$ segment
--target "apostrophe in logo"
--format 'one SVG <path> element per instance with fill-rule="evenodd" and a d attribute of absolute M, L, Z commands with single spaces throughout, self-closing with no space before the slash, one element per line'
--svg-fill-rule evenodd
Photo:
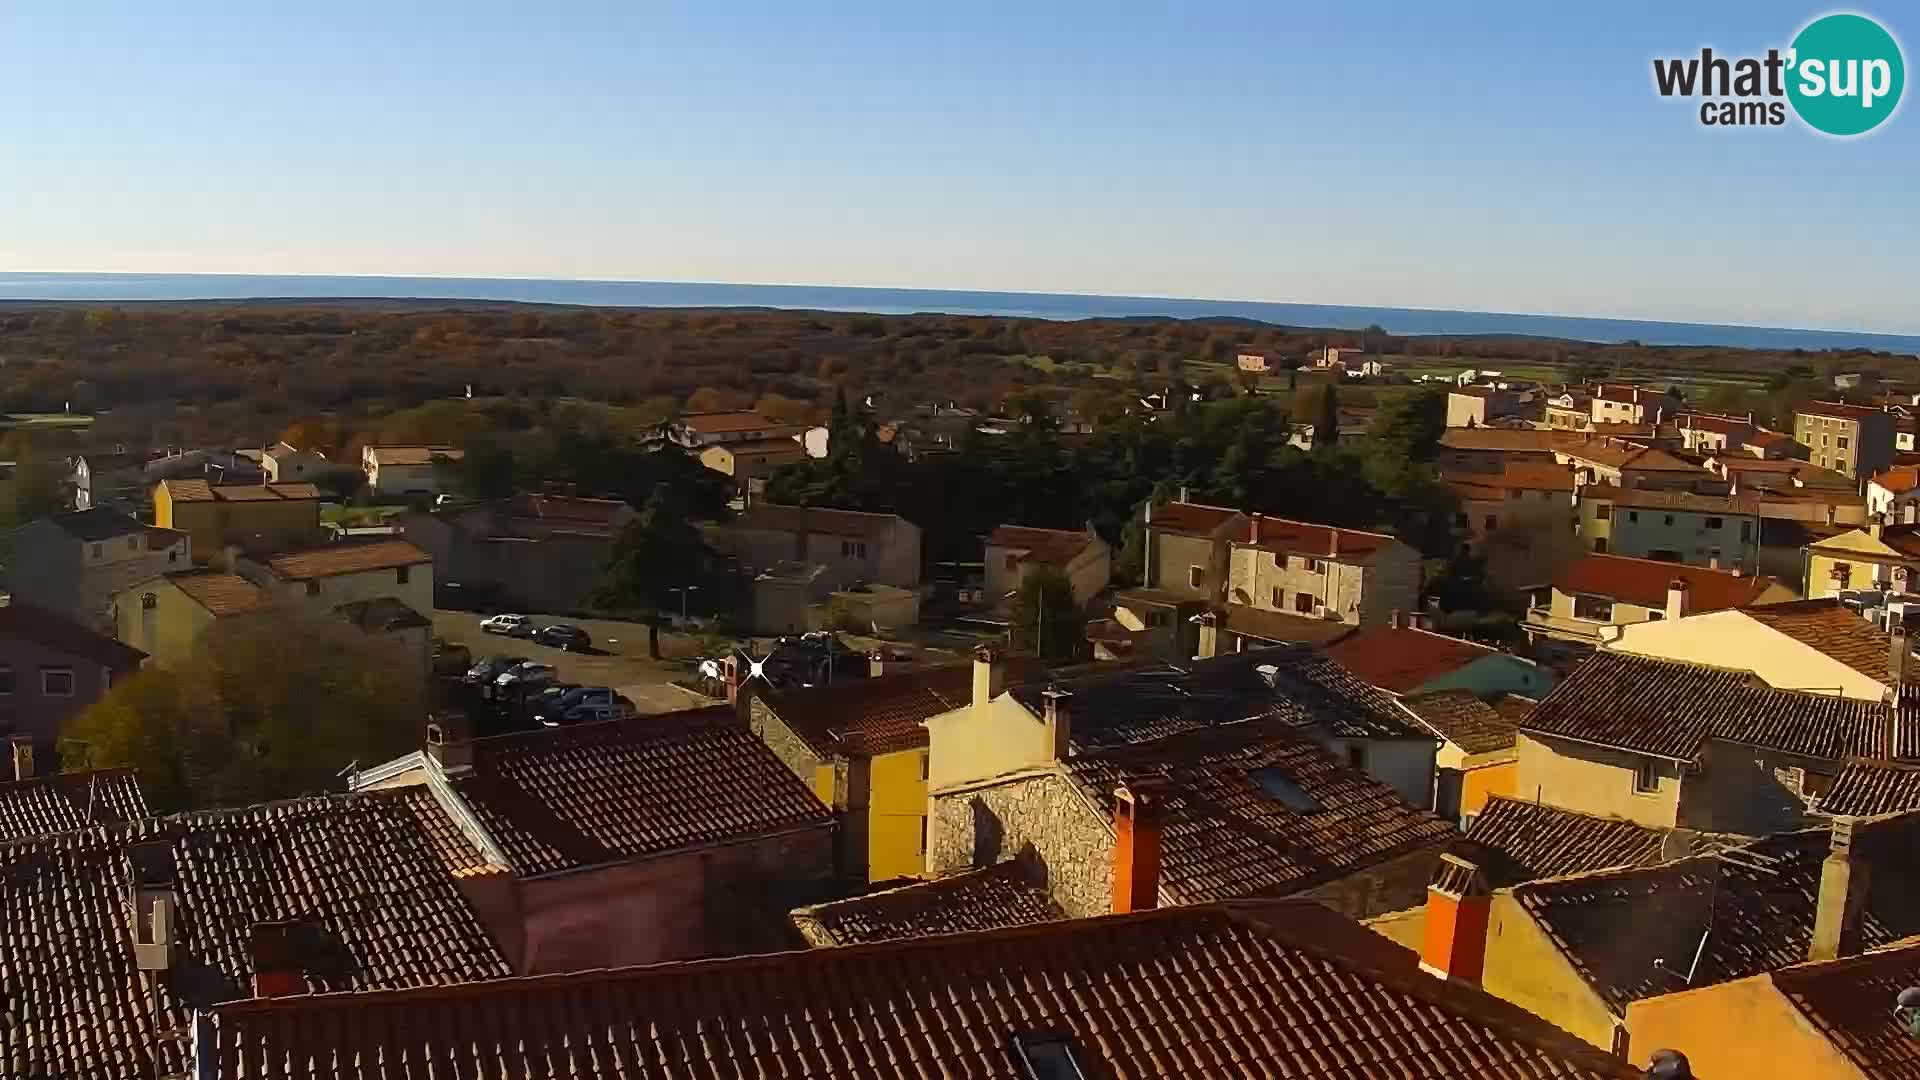
<path fill-rule="evenodd" d="M 1858 136 L 1877 128 L 1896 112 L 1904 87 L 1904 58 L 1896 38 L 1879 23 L 1859 14 L 1834 12 L 1807 23 L 1786 49 L 1770 48 L 1763 57 L 1718 57 L 1709 46 L 1696 56 L 1653 60 L 1655 88 L 1662 97 L 1700 98 L 1699 123 L 1709 127 L 1782 126 L 1788 121 L 1789 109 L 1815 131 L 1838 137 Z"/>
<path fill-rule="evenodd" d="M 1794 111 L 1812 128 L 1833 136 L 1853 136 L 1872 130 L 1894 113 L 1904 89 L 1904 61 L 1899 45 L 1885 27 L 1864 16 L 1843 13 L 1824 16 L 1806 26 L 1794 40 L 1786 58 L 1790 73 L 1787 89 Z"/>

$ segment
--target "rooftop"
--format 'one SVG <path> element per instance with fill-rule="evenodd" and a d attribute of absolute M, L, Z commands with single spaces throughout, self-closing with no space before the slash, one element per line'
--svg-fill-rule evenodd
<path fill-rule="evenodd" d="M 1045 889 L 1034 884 L 1017 861 L 1011 861 L 795 910 L 790 917 L 805 939 L 817 946 L 841 946 L 950 933 L 1001 928 L 1051 921 L 1066 918 Z"/>
<path fill-rule="evenodd" d="M 1392 535 L 1251 514 L 1250 530 L 1245 536 L 1231 537 L 1238 546 L 1249 546 L 1276 553 L 1304 555 L 1337 560 L 1359 557 L 1364 558 L 1396 542 Z"/>
<path fill-rule="evenodd" d="M 319 489 L 312 483 L 247 484 L 215 485 L 204 479 L 166 479 L 159 482 L 170 498 L 177 502 L 262 502 L 319 500 Z"/>
<path fill-rule="evenodd" d="M 23 601 L 14 600 L 0 605 L 0 639 L 32 642 L 75 659 L 86 660 L 119 671 L 137 668 L 148 654 L 71 620 L 62 615 Z"/>
<path fill-rule="evenodd" d="M 1587 554 L 1567 565 L 1554 582 L 1554 588 L 1564 593 L 1604 596 L 1614 600 L 1664 610 L 1671 582 L 1678 580 L 1688 585 L 1688 610 L 1694 613 L 1749 606 L 1777 584 L 1772 578 L 1673 563 L 1607 554 Z"/>
<path fill-rule="evenodd" d="M 1920 558 L 1920 524 L 1890 524 L 1883 527 L 1876 543 L 1888 549 L 1897 557 Z M 1814 546 L 1831 548 L 1837 551 L 1860 555 L 1868 553 L 1860 547 L 1862 542 L 1873 542 L 1871 528 L 1857 528 L 1819 542 Z"/>
<path fill-rule="evenodd" d="M 1818 812 L 1829 815 L 1872 816 L 1920 809 L 1920 766 L 1878 761 L 1854 760 L 1845 765 L 1829 790 L 1817 803 Z"/>
<path fill-rule="evenodd" d="M 1679 760 L 1693 760 L 1708 739 L 1752 745 L 1804 756 L 1838 761 L 1851 757 L 1909 757 L 1920 749 L 1920 716 L 1907 700 L 1896 710 L 1879 702 L 1771 688 L 1750 672 L 1648 658 L 1603 650 L 1585 661 L 1535 708 L 1522 730 Z"/>
<path fill-rule="evenodd" d="M 98 542 L 143 532 L 149 528 L 129 515 L 111 509 L 95 507 L 91 509 L 55 514 L 45 520 L 82 542 Z"/>
<path fill-rule="evenodd" d="M 783 424 L 751 411 L 721 411 L 683 414 L 679 421 L 690 431 L 707 435 L 732 433 L 765 429 L 800 429 L 803 425 Z"/>
<path fill-rule="evenodd" d="M 1884 470 L 1873 476 L 1872 482 L 1894 494 L 1905 494 L 1920 488 L 1920 466 L 1910 465 L 1898 465 Z"/>
<path fill-rule="evenodd" d="M 361 541 L 345 541 L 305 548 L 267 557 L 265 563 L 275 576 L 285 580 L 297 581 L 391 569 L 431 563 L 430 555 L 402 538 Z"/>
<path fill-rule="evenodd" d="M 1441 434 L 1440 445 L 1446 449 L 1494 451 L 1517 453 L 1549 453 L 1562 445 L 1580 443 L 1581 435 L 1540 429 L 1522 430 L 1477 427 L 1473 428 L 1448 428 Z"/>
<path fill-rule="evenodd" d="M 1672 419 L 1683 429 L 1706 431 L 1730 435 L 1743 434 L 1753 427 L 1748 418 L 1702 413 L 1683 413 Z"/>
<path fill-rule="evenodd" d="M 898 515 L 860 512 L 827 508 L 790 506 L 763 502 L 753 506 L 722 528 L 810 533 L 878 539 L 903 520 Z"/>
<path fill-rule="evenodd" d="M 1891 636 L 1841 604 L 1836 597 L 1744 607 L 1742 614 L 1863 674 L 1882 683 L 1888 682 L 1892 645 Z"/>
<path fill-rule="evenodd" d="M 1377 625 L 1363 628 L 1325 649 L 1325 654 L 1362 679 L 1392 693 L 1406 694 L 1433 680 L 1486 657 L 1500 655 L 1498 650 L 1467 640 L 1407 626 Z"/>
<path fill-rule="evenodd" d="M 1563 491 L 1571 494 L 1575 489 L 1573 468 L 1553 461 L 1525 458 L 1511 458 L 1503 461 L 1500 472 L 1454 471 L 1446 473 L 1444 478 L 1450 484 L 1517 490 Z"/>
<path fill-rule="evenodd" d="M 1151 508 L 1153 530 L 1205 537 L 1243 516 L 1239 511 L 1229 508 L 1186 502 L 1172 502 Z"/>
<path fill-rule="evenodd" d="M 472 771 L 454 778 L 452 786 L 518 874 L 535 875 L 641 858 L 793 830 L 830 827 L 834 817 L 825 805 L 752 733 L 734 726 L 731 705 L 572 726 L 472 740 Z"/>
<path fill-rule="evenodd" d="M 1104 824 L 1113 822 L 1116 787 L 1153 784 L 1162 792 L 1162 903 L 1193 903 L 1300 892 L 1400 856 L 1441 844 L 1457 834 L 1450 823 L 1407 805 L 1393 788 L 1338 760 L 1303 733 L 1276 719 L 1173 734 L 1156 741 L 1077 752 L 1061 765 L 1084 801 Z"/>
<path fill-rule="evenodd" d="M 1468 754 L 1491 753 L 1513 748 L 1516 743 L 1518 720 L 1512 715 L 1503 713 L 1468 690 L 1450 689 L 1403 697 L 1400 703 L 1441 736 Z"/>
<path fill-rule="evenodd" d="M 186 1074 L 191 1010 L 251 995 L 250 934 L 259 922 L 302 919 L 311 926 L 302 943 L 303 989 L 313 991 L 416 987 L 507 976 L 511 970 L 449 873 L 455 861 L 473 862 L 425 787 L 352 796 L 318 798 L 128 822 L 15 842 L 0 848 L 0 969 L 8 970 L 8 1073 L 21 1076 L 143 1077 Z M 165 977 L 148 982 L 136 972 L 126 909 L 135 882 L 132 858 L 136 850 L 176 895 L 176 961 Z"/>
<path fill-rule="evenodd" d="M 1840 419 L 1859 420 L 1877 415 L 1884 415 L 1883 410 L 1877 407 L 1853 405 L 1839 402 L 1813 401 L 1802 404 L 1796 408 L 1796 414 Z"/>
<path fill-rule="evenodd" d="M 1219 614 L 1222 627 L 1235 634 L 1278 644 L 1296 644 L 1312 646 L 1324 646 L 1343 639 L 1356 631 L 1353 626 L 1334 620 L 1314 618 L 1287 612 L 1272 611 L 1241 604 L 1229 604 Z"/>
<path fill-rule="evenodd" d="M 0 843 L 144 817 L 148 814 L 144 798 L 132 769 L 53 774 L 0 784 Z"/>
<path fill-rule="evenodd" d="M 1466 846 L 1475 849 L 1480 866 L 1495 887 L 1542 879 L 1623 867 L 1644 867 L 1663 862 L 1662 851 L 1669 830 L 1647 827 L 1624 819 L 1590 814 L 1497 795 L 1490 797 L 1466 834 Z"/>
<path fill-rule="evenodd" d="M 1776 988 L 1835 1049 L 1868 1077 L 1909 1079 L 1920 1074 L 1920 1040 L 1893 1016 L 1890 1005 L 1904 989 L 1920 984 L 1920 943 L 1908 943 L 1837 960 L 1796 965 L 1773 972 L 1770 978 Z"/>
<path fill-rule="evenodd" d="M 1786 968 L 1807 960 L 1822 866 L 1830 848 L 1829 829 L 1820 828 L 1769 836 L 1740 847 L 1647 867 L 1604 871 L 1515 885 L 1512 894 L 1574 967 L 1619 1016 L 1631 1001 Z M 1920 868 L 1913 854 L 1920 814 L 1862 822 L 1854 831 L 1853 850 L 1871 866 L 1871 881 L 1860 931 L 1865 948 L 1879 947 L 1920 931 L 1920 911 L 1910 901 Z"/>
<path fill-rule="evenodd" d="M 985 542 L 989 548 L 1009 549 L 1018 553 L 1019 561 L 1065 567 L 1099 539 L 1091 532 L 1084 530 L 1059 530 L 1003 525 L 994 529 Z"/>
<path fill-rule="evenodd" d="M 386 466 L 429 466 L 436 460 L 458 461 L 464 458 L 464 451 L 455 447 L 435 445 L 378 445 L 365 447 L 364 452 L 375 464 Z"/>
<path fill-rule="evenodd" d="M 717 444 L 719 448 L 733 455 L 752 454 L 799 457 L 807 453 L 806 446 L 790 436 L 782 437 L 758 438 L 732 441 L 722 444 Z"/>
<path fill-rule="evenodd" d="M 921 721 L 971 703 L 972 667 L 970 663 L 918 667 L 863 680 L 836 682 L 819 686 L 758 690 L 756 698 L 777 716 L 819 758 L 842 755 L 869 756 L 928 746 L 929 740 Z"/>
<path fill-rule="evenodd" d="M 183 571 L 166 575 L 167 580 L 216 617 L 240 615 L 258 611 L 271 606 L 271 597 L 259 586 L 237 575 L 202 569 Z"/>
<path fill-rule="evenodd" d="M 577 1075 L 617 1062 L 662 1062 L 683 1077 L 881 1075 L 1013 1078 L 1037 1075 L 1015 1061 L 1008 1042 L 1025 1031 L 1070 1038 L 1073 1054 L 1107 1080 L 1234 1073 L 1319 1080 L 1358 1075 L 1501 1076 L 1510 1080 L 1630 1078 L 1638 1071 L 1478 989 L 1449 985 L 1418 972 L 1413 954 L 1315 904 L 1279 902 L 1176 909 L 764 956 L 505 980 L 459 988 L 269 999 L 224 1005 L 213 1019 L 207 1050 L 222 1075 L 242 1061 L 327 1061 L 363 1080 L 402 1080 L 430 1058 L 452 1075 L 548 1076 L 556 1066 Z"/>

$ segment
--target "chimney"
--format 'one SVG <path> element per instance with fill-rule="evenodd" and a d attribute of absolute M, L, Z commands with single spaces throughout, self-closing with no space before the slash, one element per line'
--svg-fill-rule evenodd
<path fill-rule="evenodd" d="M 1179 489 L 1179 502 L 1184 503 L 1188 502 L 1188 486 L 1183 484 Z"/>
<path fill-rule="evenodd" d="M 1258 511 L 1250 513 L 1249 524 L 1249 533 L 1247 543 L 1255 545 L 1259 544 L 1261 537 L 1261 515 Z"/>
<path fill-rule="evenodd" d="M 1210 660 L 1220 655 L 1220 617 L 1216 612 L 1207 611 L 1193 617 L 1193 621 L 1200 624 L 1199 640 L 1195 643 L 1193 656 L 1194 660 Z"/>
<path fill-rule="evenodd" d="M 1336 558 L 1339 554 L 1339 530 L 1336 526 L 1329 529 L 1329 558 Z"/>
<path fill-rule="evenodd" d="M 1861 947 L 1860 932 L 1869 885 L 1869 866 L 1864 860 L 1856 859 L 1852 850 L 1857 818 L 1848 816 L 1834 817 L 1831 828 L 1830 852 L 1822 865 L 1813 931 L 1808 957 L 1812 961 L 1832 960 L 1859 952 Z"/>
<path fill-rule="evenodd" d="M 127 850 L 133 886 L 132 925 L 134 955 L 137 971 L 168 971 L 173 961 L 176 938 L 176 912 L 175 873 L 171 848 L 167 842 L 149 842 L 130 845 Z"/>
<path fill-rule="evenodd" d="M 888 663 L 884 651 L 876 649 L 868 655 L 869 665 L 869 678 L 877 678 L 887 673 Z"/>
<path fill-rule="evenodd" d="M 1161 857 L 1161 788 L 1150 780 L 1115 788 L 1115 805 L 1111 911 L 1116 914 L 1151 909 L 1157 906 Z"/>
<path fill-rule="evenodd" d="M 1004 656 L 991 645 L 981 645 L 974 650 L 973 671 L 972 704 L 976 710 L 983 709 L 1006 689 L 1007 667 Z"/>
<path fill-rule="evenodd" d="M 299 924 L 290 920 L 256 923 L 250 934 L 250 958 L 253 970 L 253 993 L 255 997 L 268 998 L 304 993 L 307 989 L 303 971 L 295 956 L 293 937 Z"/>
<path fill-rule="evenodd" d="M 1689 587 L 1684 579 L 1674 578 L 1668 584 L 1665 618 L 1671 620 L 1683 618 L 1689 613 Z"/>
<path fill-rule="evenodd" d="M 473 759 L 472 741 L 465 714 L 457 712 L 430 713 L 425 729 L 425 753 L 448 775 L 461 774 L 471 770 Z"/>
<path fill-rule="evenodd" d="M 1889 661 L 1888 666 L 1888 683 L 1897 700 L 1902 689 L 1913 676 L 1913 659 L 1905 627 L 1897 622 L 1890 629 Z M 1889 756 L 1893 754 L 1894 748 L 1888 747 Z"/>
<path fill-rule="evenodd" d="M 14 780 L 19 781 L 29 780 L 35 777 L 34 749 L 32 735 L 13 735 L 9 739 Z"/>
<path fill-rule="evenodd" d="M 1390 627 L 1395 630 L 1401 629 L 1403 625 L 1403 615 L 1400 609 L 1395 608 L 1390 612 Z M 1415 620 L 1417 623 L 1417 615 Z"/>
<path fill-rule="evenodd" d="M 1885 517 L 1880 514 L 1871 514 L 1869 518 L 1868 530 L 1871 538 L 1877 541 L 1882 540 L 1885 526 Z"/>
<path fill-rule="evenodd" d="M 1436 977 L 1479 985 L 1483 975 L 1491 900 L 1489 884 L 1476 865 L 1452 854 L 1443 854 L 1428 889 L 1420 969 Z"/>
<path fill-rule="evenodd" d="M 1716 571 L 1721 569 L 1719 556 L 1714 555 L 1709 557 L 1708 569 Z"/>
<path fill-rule="evenodd" d="M 1064 761 L 1071 756 L 1071 741 L 1072 737 L 1070 699 L 1073 693 L 1050 686 L 1043 692 L 1044 704 L 1044 720 L 1047 731 L 1052 761 Z"/>

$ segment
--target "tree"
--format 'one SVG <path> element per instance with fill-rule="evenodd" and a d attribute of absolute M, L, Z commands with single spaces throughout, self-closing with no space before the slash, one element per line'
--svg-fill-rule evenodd
<path fill-rule="evenodd" d="M 1084 644 L 1084 616 L 1074 599 L 1070 579 L 1057 567 L 1040 565 L 1027 572 L 1016 592 L 1010 616 L 1010 633 L 1013 646 L 1050 661 L 1063 661 L 1077 659 Z"/>
<path fill-rule="evenodd" d="M 468 440 L 463 457 L 456 460 L 440 459 L 433 465 L 437 477 L 444 474 L 445 486 L 470 499 L 485 500 L 507 498 L 518 490 L 517 462 L 513 453 L 500 439 L 489 435 Z"/>
<path fill-rule="evenodd" d="M 1319 398 L 1312 439 L 1314 449 L 1320 449 L 1335 445 L 1338 440 L 1339 411 L 1337 390 L 1330 381 L 1324 386 Z"/>
<path fill-rule="evenodd" d="M 1411 393 L 1393 398 L 1381 406 L 1376 414 L 1370 433 L 1379 444 L 1393 455 L 1412 461 L 1431 461 L 1446 427 L 1446 395 L 1438 388 L 1424 387 Z"/>
<path fill-rule="evenodd" d="M 711 562 L 710 550 L 698 528 L 688 519 L 674 486 L 667 484 L 657 485 L 639 516 L 627 525 L 616 539 L 610 560 L 595 596 L 595 604 L 610 610 L 638 615 L 648 624 L 650 658 L 660 659 L 659 622 L 670 590 L 696 586 Z"/>
<path fill-rule="evenodd" d="M 338 772 L 355 761 L 364 767 L 400 755 L 414 744 L 427 706 L 424 660 L 340 621 L 290 618 L 286 612 L 272 611 L 220 620 L 206 630 L 191 660 L 172 668 L 149 668 L 120 683 L 68 725 L 62 743 L 63 758 L 70 768 L 135 768 L 155 812 L 210 806 L 241 805 L 339 789 Z"/>
<path fill-rule="evenodd" d="M 29 441 L 15 453 L 16 461 L 11 478 L 0 489 L 0 527 L 13 528 L 68 509 L 72 506 L 73 493 L 68 470 L 63 459 L 36 442 Z"/>

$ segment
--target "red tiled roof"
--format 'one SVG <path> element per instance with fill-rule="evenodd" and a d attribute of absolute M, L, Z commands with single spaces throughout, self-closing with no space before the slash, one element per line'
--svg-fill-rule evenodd
<path fill-rule="evenodd" d="M 1651 406 L 1657 403 L 1667 396 L 1667 392 L 1636 384 L 1623 384 L 1601 383 L 1595 386 L 1592 395 L 1596 398 L 1621 403 L 1639 403 Z"/>
<path fill-rule="evenodd" d="M 132 769 L 115 769 L 47 775 L 20 781 L 0 783 L 0 843 L 148 816 L 144 797 Z"/>
<path fill-rule="evenodd" d="M 1490 797 L 1466 834 L 1467 845 L 1482 857 L 1480 865 L 1496 888 L 1523 882 L 1621 867 L 1651 866 L 1661 862 L 1667 830 L 1648 827 L 1623 819 L 1589 814 L 1498 795 Z"/>
<path fill-rule="evenodd" d="M 1234 509 L 1184 502 L 1174 502 L 1153 507 L 1151 525 L 1154 530 L 1197 536 L 1209 536 L 1241 514 Z"/>
<path fill-rule="evenodd" d="M 1901 465 L 1884 470 L 1872 477 L 1873 482 L 1895 494 L 1904 494 L 1920 488 L 1920 466 L 1910 465 Z"/>
<path fill-rule="evenodd" d="M 74 659 L 90 661 L 120 672 L 138 668 L 147 654 L 49 610 L 16 599 L 0 607 L 0 639 L 29 641 Z"/>
<path fill-rule="evenodd" d="M 688 413 L 681 416 L 681 422 L 691 431 L 702 434 L 718 434 L 765 429 L 790 429 L 798 430 L 800 426 L 778 422 L 751 411 Z"/>
<path fill-rule="evenodd" d="M 1751 428 L 1751 423 L 1745 419 L 1712 414 L 1684 413 L 1672 419 L 1683 429 L 1707 431 L 1730 435 L 1743 434 Z"/>
<path fill-rule="evenodd" d="M 1881 683 L 1887 683 L 1890 678 L 1891 637 L 1859 615 L 1842 606 L 1836 597 L 1748 607 L 1741 610 L 1746 616 L 1847 666 Z"/>
<path fill-rule="evenodd" d="M 165 579 L 216 617 L 245 614 L 261 610 L 271 605 L 271 598 L 260 586 L 236 575 L 209 570 L 190 570 L 167 575 Z"/>
<path fill-rule="evenodd" d="M 1796 408 L 1796 414 L 1839 419 L 1860 420 L 1877 415 L 1886 415 L 1880 408 L 1834 402 L 1815 401 L 1806 403 Z"/>
<path fill-rule="evenodd" d="M 1307 555 L 1333 559 L 1364 558 L 1396 542 L 1390 535 L 1265 516 L 1255 516 L 1251 519 L 1257 526 L 1257 534 L 1251 525 L 1246 536 L 1231 537 L 1237 546 L 1249 546 L 1278 553 Z"/>
<path fill-rule="evenodd" d="M 1920 1039 L 1894 1017 L 1891 1004 L 1903 990 L 1920 984 L 1920 943 L 1912 942 L 1838 960 L 1793 966 L 1773 972 L 1771 978 L 1776 990 L 1792 1003 L 1838 1052 L 1858 1067 L 1861 1076 L 1890 1080 L 1915 1080 L 1920 1077 Z M 1716 1036 L 1727 1039 L 1732 1033 L 1721 1032 Z"/>
<path fill-rule="evenodd" d="M 1459 669 L 1482 658 L 1498 654 L 1498 650 L 1467 640 L 1409 627 L 1377 626 L 1365 628 L 1326 649 L 1325 654 L 1369 683 L 1397 694 L 1408 693 L 1431 680 Z"/>
<path fill-rule="evenodd" d="M 302 992 L 419 987 L 509 976 L 511 967 L 452 878 L 447 836 L 426 823 L 445 816 L 424 786 L 348 796 L 323 797 L 104 825 L 0 846 L 0 969 L 7 972 L 6 1074 L 19 1077 L 147 1077 L 187 1075 L 193 1011 L 251 993 L 250 934 L 262 921 L 301 920 L 309 926 L 295 947 Z M 151 980 L 135 969 L 128 913 L 134 882 L 130 854 L 139 849 L 170 882 L 176 901 L 174 966 Z"/>
<path fill-rule="evenodd" d="M 1017 859 L 837 901 L 796 909 L 789 917 L 809 943 L 818 946 L 850 945 L 959 932 L 1005 928 L 1064 919 L 1065 915 L 1044 889 L 1028 879 Z"/>
<path fill-rule="evenodd" d="M 1794 440 L 1791 434 L 1766 430 L 1760 430 L 1748 435 L 1745 439 L 1746 443 L 1764 448 L 1779 445 L 1792 444 Z"/>
<path fill-rule="evenodd" d="M 534 875 L 662 854 L 799 829 L 829 828 L 833 814 L 754 734 L 733 726 L 731 705 L 473 740 L 473 771 L 455 779 L 454 786 L 519 874 Z"/>
<path fill-rule="evenodd" d="M 1856 760 L 1846 764 L 1828 792 L 1820 798 L 1817 808 L 1821 813 L 1831 815 L 1872 816 L 1920 809 L 1920 766 L 1880 761 Z"/>
<path fill-rule="evenodd" d="M 1587 554 L 1568 565 L 1554 581 L 1554 588 L 1563 593 L 1597 595 L 1646 607 L 1665 609 L 1670 583 L 1677 579 L 1688 585 L 1688 611 L 1697 613 L 1751 605 L 1777 583 L 1771 577 L 1743 575 L 1728 571 L 1607 554 Z"/>
<path fill-rule="evenodd" d="M 1097 538 L 1092 533 L 1082 530 L 1060 530 L 1003 525 L 994 529 L 986 541 L 987 547 L 1012 549 L 1018 552 L 1020 561 L 1064 567 L 1094 543 Z"/>
<path fill-rule="evenodd" d="M 1500 489 L 1562 491 L 1571 494 L 1574 490 L 1574 471 L 1572 467 L 1549 461 L 1522 459 L 1508 459 L 1503 462 L 1500 472 L 1456 471 L 1447 473 L 1444 478 L 1450 485 L 1467 485 Z"/>
<path fill-rule="evenodd" d="M 1016 1034 L 1042 1030 L 1068 1038 L 1090 1074 L 1114 1080 L 1239 1075 L 1328 1080 L 1352 1076 L 1498 1076 L 1508 1080 L 1631 1078 L 1639 1071 L 1474 987 L 1446 983 L 1417 971 L 1415 955 L 1316 904 L 1285 902 L 1194 907 L 763 956 L 504 980 L 452 989 L 261 999 L 220 1006 L 204 1048 L 221 1076 L 247 1062 L 301 1063 L 287 1080 L 347 1073 L 364 1080 L 410 1079 L 428 1059 L 450 1076 L 602 1076 L 622 1062 L 686 1080 L 763 1076 L 965 1077 L 1006 1080 L 1032 1075 L 1007 1046 Z"/>
<path fill-rule="evenodd" d="M 769 710 L 817 756 L 823 759 L 840 755 L 869 756 L 928 746 L 930 739 L 921 721 L 971 703 L 972 667 L 969 663 L 932 666 L 867 679 L 788 689 L 769 689 L 757 694 L 757 702 Z"/>
<path fill-rule="evenodd" d="M 1409 696 L 1402 699 L 1402 704 L 1443 738 L 1469 754 L 1489 753 L 1512 748 L 1516 745 L 1518 719 L 1510 713 L 1503 713 L 1468 690 L 1450 689 Z"/>
<path fill-rule="evenodd" d="M 338 542 L 267 557 L 266 564 L 278 578 L 295 581 L 382 570 L 431 563 L 431 555 L 402 539 L 384 539 L 360 542 Z"/>

